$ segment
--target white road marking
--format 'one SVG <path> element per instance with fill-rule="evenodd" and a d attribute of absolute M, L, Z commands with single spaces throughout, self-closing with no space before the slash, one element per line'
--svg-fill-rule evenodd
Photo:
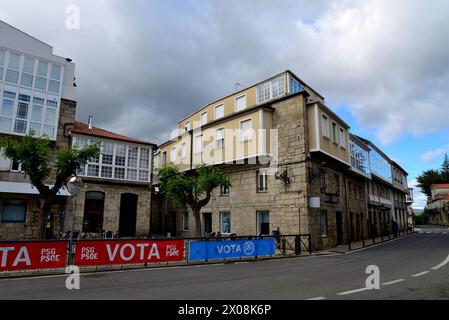
<path fill-rule="evenodd" d="M 417 277 L 422 276 L 426 274 L 430 273 L 430 271 L 425 271 L 412 275 L 412 277 Z"/>
<path fill-rule="evenodd" d="M 441 268 L 447 264 L 449 263 L 449 255 L 444 261 L 436 266 L 432 267 L 431 269 L 433 270 L 437 270 Z"/>
<path fill-rule="evenodd" d="M 362 292 L 367 290 L 371 290 L 370 289 L 365 287 L 366 288 L 362 288 L 349 291 L 338 293 L 336 294 L 341 295 L 347 295 L 355 293 Z"/>
<path fill-rule="evenodd" d="M 386 286 L 398 283 L 405 281 L 405 279 L 396 279 L 398 280 L 394 280 L 389 282 L 382 283 L 383 286 Z"/>
<path fill-rule="evenodd" d="M 322 296 L 313 298 L 305 299 L 307 300 L 325 300 L 326 298 Z"/>
<path fill-rule="evenodd" d="M 427 232 L 425 233 L 430 234 L 432 232 Z"/>

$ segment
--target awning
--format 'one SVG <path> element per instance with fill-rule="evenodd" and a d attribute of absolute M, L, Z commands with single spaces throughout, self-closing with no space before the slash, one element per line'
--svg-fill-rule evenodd
<path fill-rule="evenodd" d="M 39 195 L 39 192 L 36 187 L 32 186 L 30 183 L 8 182 L 4 181 L 0 181 L 0 193 L 5 193 L 24 194 Z M 69 192 L 67 191 L 65 187 L 62 187 L 57 194 L 59 196 L 71 196 Z M 52 185 L 49 186 L 52 187 Z"/>

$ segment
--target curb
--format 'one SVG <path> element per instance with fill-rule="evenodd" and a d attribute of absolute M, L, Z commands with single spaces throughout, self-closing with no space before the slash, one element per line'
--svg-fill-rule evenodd
<path fill-rule="evenodd" d="M 254 259 L 235 259 L 215 261 L 194 263 L 187 263 L 165 264 L 162 265 L 152 264 L 148 266 L 142 265 L 111 265 L 96 267 L 80 267 L 80 274 L 100 274 L 104 272 L 114 272 L 140 270 L 163 269 L 168 269 L 176 267 L 193 267 L 207 265 L 237 264 L 240 263 L 252 263 L 262 261 L 288 259 L 312 257 L 327 256 L 352 253 L 392 241 L 399 240 L 418 233 L 419 232 L 413 232 L 413 233 L 403 236 L 374 243 L 354 250 L 336 251 L 321 251 L 312 252 L 312 254 L 302 254 L 298 256 L 293 255 L 289 256 L 279 256 L 265 257 Z M 0 275 L 0 281 L 7 279 L 19 279 L 39 277 L 61 276 L 67 274 L 65 268 L 63 269 L 55 269 L 35 271 L 2 272 Z"/>

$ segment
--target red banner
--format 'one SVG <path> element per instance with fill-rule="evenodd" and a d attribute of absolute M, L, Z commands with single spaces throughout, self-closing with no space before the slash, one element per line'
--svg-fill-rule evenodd
<path fill-rule="evenodd" d="M 62 242 L 22 242 L 0 243 L 0 271 L 6 271 L 32 269 L 64 268 L 66 266 L 67 250 L 68 243 L 64 241 Z"/>
<path fill-rule="evenodd" d="M 161 241 L 141 240 L 106 240 L 104 241 L 77 241 L 75 251 L 75 265 L 80 266 L 108 265 L 123 264 L 134 264 L 175 261 L 180 261 L 184 259 L 184 240 L 165 240 Z"/>

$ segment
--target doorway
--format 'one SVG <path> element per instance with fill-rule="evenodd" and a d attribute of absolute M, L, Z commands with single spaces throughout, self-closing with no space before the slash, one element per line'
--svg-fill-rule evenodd
<path fill-rule="evenodd" d="M 336 225 L 337 241 L 337 245 L 342 245 L 343 243 L 343 225 L 342 212 L 338 211 L 336 213 Z"/>
<path fill-rule="evenodd" d="M 167 219 L 166 228 L 167 234 L 169 231 L 172 237 L 176 236 L 176 212 L 169 212 L 166 218 Z"/>
<path fill-rule="evenodd" d="M 105 196 L 103 192 L 92 191 L 86 192 L 85 197 L 84 213 L 83 222 L 83 232 L 87 232 L 98 233 L 102 232 L 103 221 L 104 211 L 104 198 Z"/>
<path fill-rule="evenodd" d="M 212 233 L 212 213 L 203 213 L 203 230 L 206 235 L 208 235 Z"/>
<path fill-rule="evenodd" d="M 119 237 L 136 237 L 136 226 L 137 206 L 138 196 L 134 194 L 129 193 L 125 193 L 121 195 L 120 208 L 119 231 Z"/>

